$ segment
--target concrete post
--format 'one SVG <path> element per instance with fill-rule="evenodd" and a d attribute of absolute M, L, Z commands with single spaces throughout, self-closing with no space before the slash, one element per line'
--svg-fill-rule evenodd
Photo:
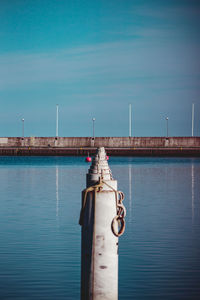
<path fill-rule="evenodd" d="M 87 175 L 87 187 L 82 194 L 82 207 L 80 219 L 80 225 L 82 225 L 82 242 L 81 259 L 82 263 L 81 268 L 81 300 L 114 300 L 118 299 L 118 233 L 118 222 L 115 221 L 118 219 L 117 212 L 124 216 L 126 216 L 118 209 L 117 202 L 118 204 L 117 181 L 113 179 L 106 157 L 106 153 L 103 147 L 98 149 L 97 153 L 93 160 L 92 164 Z"/>

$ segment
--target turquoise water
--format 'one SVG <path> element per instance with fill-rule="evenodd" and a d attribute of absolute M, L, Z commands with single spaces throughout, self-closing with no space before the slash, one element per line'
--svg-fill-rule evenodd
<path fill-rule="evenodd" d="M 18 299 L 22 300 L 37 299 L 80 299 L 80 237 L 81 229 L 78 224 L 81 201 L 81 190 L 85 188 L 85 176 L 89 166 L 82 157 L 0 157 L 0 299 Z M 114 178 L 118 180 L 119 189 L 123 191 L 126 197 L 124 203 L 127 209 L 126 230 L 119 242 L 119 299 L 199 299 L 200 289 L 200 159 L 190 158 L 135 158 L 111 157 L 109 162 Z"/>

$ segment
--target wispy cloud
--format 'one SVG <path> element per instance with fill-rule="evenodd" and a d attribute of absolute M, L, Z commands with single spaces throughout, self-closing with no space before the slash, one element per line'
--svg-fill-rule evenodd
<path fill-rule="evenodd" d="M 143 17 L 145 16 L 163 20 L 163 19 L 167 19 L 172 21 L 178 19 L 176 18 L 189 17 L 193 17 L 199 18 L 200 9 L 200 5 L 198 1 L 189 1 L 187 2 L 181 1 L 178 3 L 174 1 L 170 7 L 167 1 L 165 1 L 157 3 L 147 2 L 143 5 L 135 6 L 129 13 Z"/>
<path fill-rule="evenodd" d="M 175 44 L 161 43 L 154 41 L 148 42 L 144 39 L 139 41 L 137 40 L 98 44 L 91 46 L 72 48 L 74 49 L 63 49 L 52 52 L 31 54 L 5 54 L 0 56 L 0 89 L 3 90 L 13 88 L 22 88 L 32 84 L 53 83 L 63 83 L 88 82 L 88 84 L 95 79 L 100 82 L 110 81 L 110 84 L 136 78 L 157 77 L 159 78 L 169 76 L 194 76 L 199 74 L 199 60 L 194 59 L 198 48 L 189 45 Z M 145 34 L 152 34 L 151 30 Z"/>

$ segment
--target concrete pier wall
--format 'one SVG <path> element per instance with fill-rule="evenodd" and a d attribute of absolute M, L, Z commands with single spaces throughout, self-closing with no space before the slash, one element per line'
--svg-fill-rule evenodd
<path fill-rule="evenodd" d="M 117 156 L 183 156 L 200 157 L 200 137 L 171 137 L 167 138 L 163 137 L 108 137 L 97 137 L 94 139 L 90 137 L 29 137 L 22 138 L 20 137 L 4 137 L 0 139 L 0 155 L 9 156 L 30 156 L 34 155 L 43 156 L 54 156 L 52 155 L 61 156 L 73 155 L 84 156 L 88 154 L 93 155 L 96 151 L 96 147 L 105 147 L 106 151 L 108 155 Z"/>
<path fill-rule="evenodd" d="M 70 148 L 98 147 L 115 148 L 128 148 L 130 147 L 135 148 L 139 148 L 176 147 L 200 147 L 200 137 L 168 137 L 170 138 L 162 137 L 106 137 L 97 137 L 94 139 L 90 137 L 57 137 L 59 138 L 51 137 L 25 137 L 24 139 L 20 137 L 2 137 L 0 140 L 0 147 L 37 147 L 41 148 L 45 147 L 49 148 L 53 147 Z"/>

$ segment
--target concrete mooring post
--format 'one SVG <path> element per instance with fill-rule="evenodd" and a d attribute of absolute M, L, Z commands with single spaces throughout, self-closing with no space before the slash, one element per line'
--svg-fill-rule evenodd
<path fill-rule="evenodd" d="M 125 208 L 122 203 L 124 197 L 123 193 L 117 190 L 117 181 L 113 179 L 111 171 L 108 165 L 107 158 L 104 148 L 102 147 L 97 150 L 96 156 L 93 159 L 92 164 L 87 175 L 87 188 L 82 193 L 82 206 L 79 223 L 82 227 L 81 271 L 81 300 L 114 300 L 118 299 L 118 237 L 123 234 L 125 227 L 125 222 L 124 218 L 126 213 Z"/>

